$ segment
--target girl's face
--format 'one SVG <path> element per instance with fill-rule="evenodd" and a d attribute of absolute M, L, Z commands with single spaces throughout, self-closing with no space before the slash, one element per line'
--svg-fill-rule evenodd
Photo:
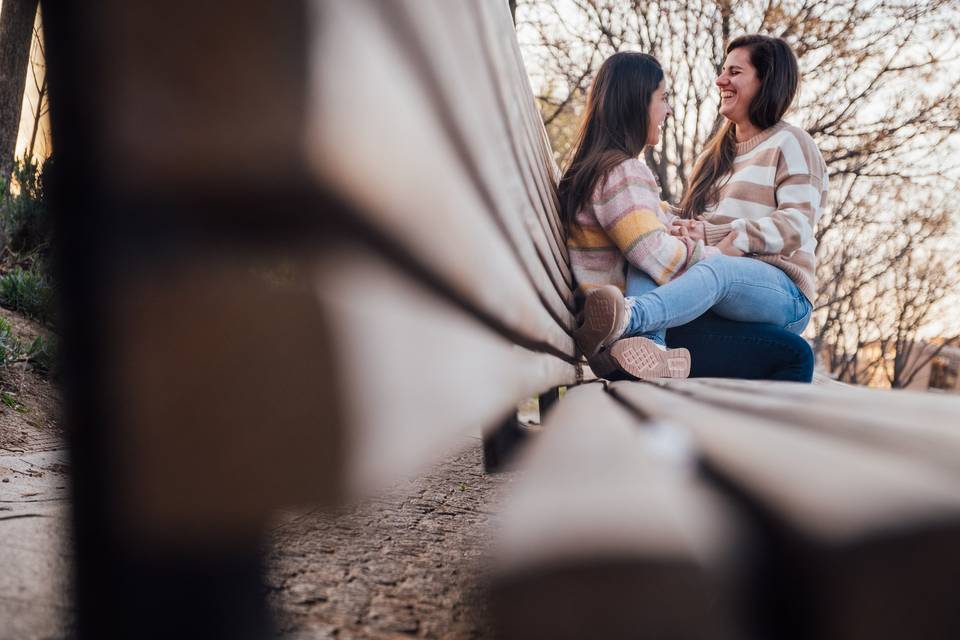
<path fill-rule="evenodd" d="M 665 88 L 665 80 L 660 82 L 659 86 L 652 95 L 648 111 L 649 115 L 646 144 L 651 145 L 655 145 L 659 142 L 660 132 L 660 127 L 668 116 L 672 116 L 673 112 L 668 103 L 669 93 Z"/>
<path fill-rule="evenodd" d="M 759 92 L 760 84 L 755 67 L 751 64 L 749 49 L 744 46 L 731 51 L 727 56 L 721 71 L 715 82 L 720 90 L 721 100 L 719 113 L 736 124 L 749 124 L 749 107 L 754 97 Z"/>

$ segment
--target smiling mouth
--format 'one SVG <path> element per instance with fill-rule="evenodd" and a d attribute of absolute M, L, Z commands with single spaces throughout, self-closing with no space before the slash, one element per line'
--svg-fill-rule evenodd
<path fill-rule="evenodd" d="M 721 101 L 725 101 L 733 99 L 736 95 L 734 92 L 728 92 L 724 91 L 726 92 L 721 92 Z"/>

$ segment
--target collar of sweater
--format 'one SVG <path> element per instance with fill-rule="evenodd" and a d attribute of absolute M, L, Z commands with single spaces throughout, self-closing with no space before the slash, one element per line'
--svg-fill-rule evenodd
<path fill-rule="evenodd" d="M 736 144 L 736 154 L 741 155 L 753 149 L 773 135 L 773 134 L 787 126 L 786 122 L 781 120 L 749 139 Z"/>

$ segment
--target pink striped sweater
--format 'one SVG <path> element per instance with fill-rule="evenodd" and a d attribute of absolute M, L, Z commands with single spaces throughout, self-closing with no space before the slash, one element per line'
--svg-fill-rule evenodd
<path fill-rule="evenodd" d="M 627 262 L 646 273 L 659 284 L 669 282 L 701 259 L 721 253 L 716 247 L 706 246 L 703 242 L 669 235 L 671 220 L 675 218 L 668 205 L 659 201 L 659 189 L 651 171 L 640 159 L 632 158 L 620 163 L 599 183 L 592 199 L 575 216 L 568 230 L 567 244 L 578 295 L 582 297 L 592 288 L 607 284 L 625 288 Z"/>

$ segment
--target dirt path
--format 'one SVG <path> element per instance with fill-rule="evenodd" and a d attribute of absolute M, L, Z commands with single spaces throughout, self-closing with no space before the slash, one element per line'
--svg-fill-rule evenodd
<path fill-rule="evenodd" d="M 73 619 L 73 610 L 68 591 L 70 575 L 71 556 L 66 544 L 68 522 L 67 499 L 67 459 L 57 413 L 59 401 L 56 391 L 50 383 L 21 362 L 6 366 L 0 385 L 0 392 L 6 397 L 0 405 L 0 640 L 27 640 L 68 637 Z M 30 321 L 1 308 L 0 315 L 10 320 L 21 341 L 28 342 L 41 331 Z"/>
<path fill-rule="evenodd" d="M 275 529 L 268 580 L 282 638 L 386 639 L 415 637 L 453 639 L 490 637 L 489 628 L 481 602 L 480 586 L 484 578 L 482 558 L 489 538 L 492 513 L 511 480 L 510 474 L 491 476 L 483 474 L 480 442 L 477 438 L 462 452 L 427 474 L 398 487 L 394 492 L 336 515 L 315 512 L 289 517 Z"/>

